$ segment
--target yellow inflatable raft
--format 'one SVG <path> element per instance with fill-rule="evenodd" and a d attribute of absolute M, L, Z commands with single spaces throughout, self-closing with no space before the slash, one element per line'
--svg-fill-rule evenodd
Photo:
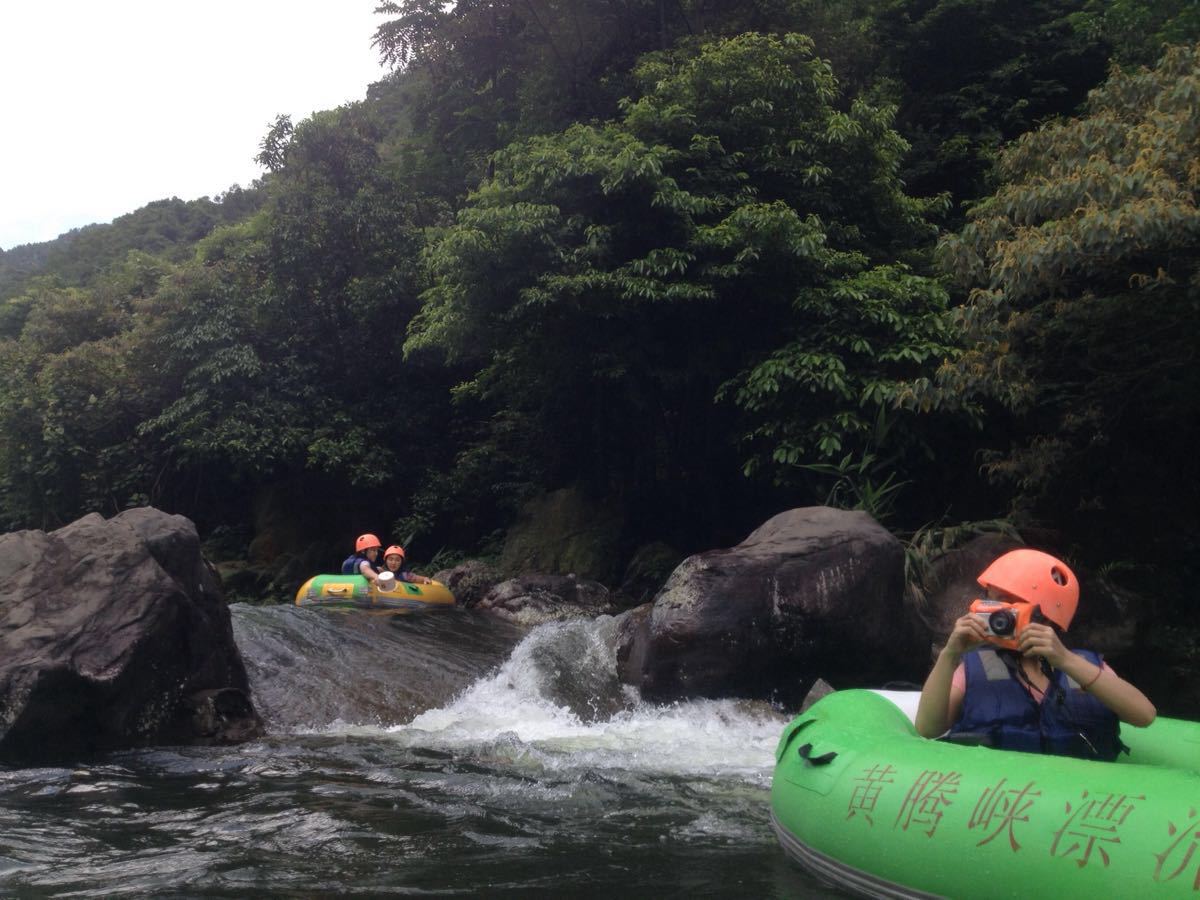
<path fill-rule="evenodd" d="M 435 581 L 430 584 L 423 584 L 395 581 L 389 586 L 380 587 L 360 575 L 319 574 L 306 581 L 297 592 L 295 602 L 297 606 L 314 606 L 337 609 L 416 609 L 453 606 L 456 602 L 452 593 L 444 584 Z"/>

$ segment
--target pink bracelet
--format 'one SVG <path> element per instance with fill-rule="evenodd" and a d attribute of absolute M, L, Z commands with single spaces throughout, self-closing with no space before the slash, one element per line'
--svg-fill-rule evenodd
<path fill-rule="evenodd" d="M 1102 665 L 1098 667 L 1096 675 L 1086 684 L 1081 686 L 1082 691 L 1088 691 L 1098 680 L 1103 673 L 1104 670 Z"/>

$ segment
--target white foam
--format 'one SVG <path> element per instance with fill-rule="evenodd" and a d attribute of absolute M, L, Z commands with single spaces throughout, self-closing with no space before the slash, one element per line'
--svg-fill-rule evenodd
<path fill-rule="evenodd" d="M 774 748 L 786 718 L 763 704 L 729 700 L 699 700 L 667 705 L 646 704 L 626 690 L 624 707 L 609 715 L 583 718 L 555 697 L 555 692 L 584 680 L 586 692 L 594 690 L 598 681 L 612 681 L 609 702 L 620 700 L 621 690 L 617 684 L 612 619 L 543 625 L 531 632 L 493 676 L 479 680 L 449 705 L 420 714 L 409 724 L 388 729 L 393 739 L 405 745 L 455 751 L 497 753 L 554 770 L 611 769 L 660 774 L 740 775 L 756 783 L 769 778 L 774 762 Z"/>

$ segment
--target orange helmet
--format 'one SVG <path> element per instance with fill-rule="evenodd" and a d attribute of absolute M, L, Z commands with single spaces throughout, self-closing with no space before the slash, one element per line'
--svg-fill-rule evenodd
<path fill-rule="evenodd" d="M 378 537 L 372 534 L 368 533 L 358 537 L 355 544 L 355 551 L 361 553 L 373 548 L 378 550 L 382 545 Z"/>
<path fill-rule="evenodd" d="M 398 545 L 390 545 L 383 554 L 385 559 L 391 555 L 397 554 L 403 558 L 406 556 L 404 548 Z"/>
<path fill-rule="evenodd" d="M 1080 593 L 1077 578 L 1068 566 L 1053 556 L 1034 549 L 1017 549 L 1000 556 L 978 577 L 979 584 L 986 588 L 994 588 L 1025 602 L 1038 604 L 1043 615 L 1066 631 L 1076 611 Z"/>

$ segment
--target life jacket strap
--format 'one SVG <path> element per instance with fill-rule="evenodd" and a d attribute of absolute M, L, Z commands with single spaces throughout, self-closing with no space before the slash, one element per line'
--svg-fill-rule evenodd
<path fill-rule="evenodd" d="M 978 652 L 979 658 L 988 681 L 1007 681 L 1010 677 L 1009 667 L 994 650 L 985 648 Z"/>

